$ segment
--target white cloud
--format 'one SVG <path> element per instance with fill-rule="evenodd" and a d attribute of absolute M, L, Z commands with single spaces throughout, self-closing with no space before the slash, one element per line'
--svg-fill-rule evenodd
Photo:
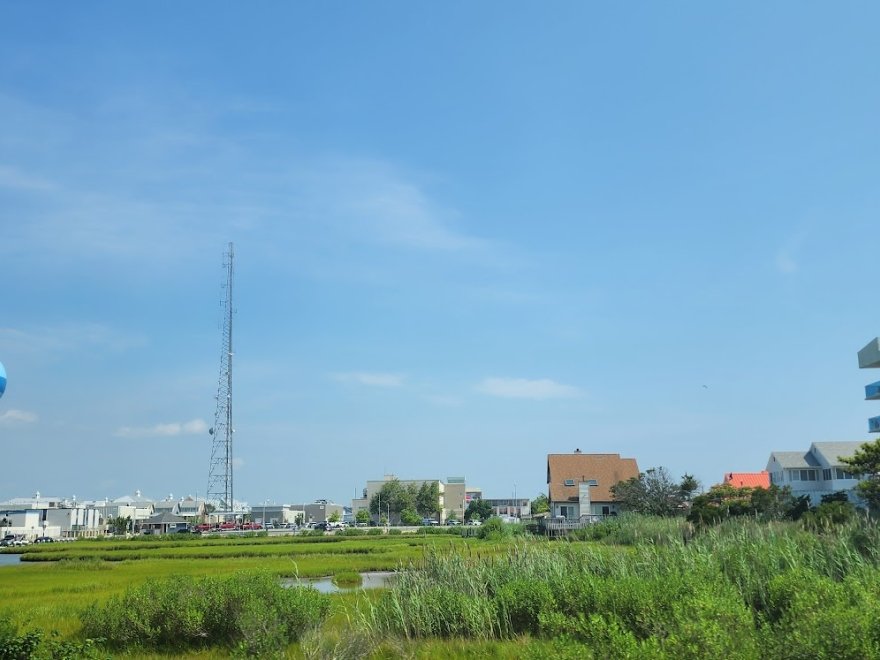
<path fill-rule="evenodd" d="M 53 185 L 47 181 L 24 173 L 17 169 L 9 166 L 0 165 L 0 188 L 4 188 L 29 191 L 45 191 L 53 189 Z"/>
<path fill-rule="evenodd" d="M 401 374 L 389 373 L 363 372 L 346 373 L 334 374 L 334 378 L 342 382 L 355 383 L 368 386 L 377 387 L 399 387 L 403 385 L 405 380 L 405 376 Z"/>
<path fill-rule="evenodd" d="M 439 406 L 450 407 L 462 405 L 463 402 L 461 398 L 455 396 L 445 395 L 428 395 L 423 398 L 430 403 Z"/>
<path fill-rule="evenodd" d="M 28 424 L 38 422 L 38 416 L 34 413 L 15 409 L 11 409 L 0 415 L 0 426 L 10 426 L 18 424 Z"/>
<path fill-rule="evenodd" d="M 496 377 L 491 377 L 483 380 L 477 387 L 478 391 L 496 397 L 539 400 L 580 397 L 583 393 L 579 388 L 559 383 L 549 379 L 500 378 Z"/>
<path fill-rule="evenodd" d="M 92 348 L 102 348 L 116 352 L 120 352 L 144 345 L 147 341 L 142 337 L 124 334 L 104 325 L 92 323 L 68 323 L 62 325 L 23 329 L 4 327 L 0 327 L 0 347 L 10 352 L 44 355 L 58 353 L 78 352 Z"/>
<path fill-rule="evenodd" d="M 777 269 L 781 272 L 787 274 L 796 272 L 799 268 L 797 263 L 789 252 L 785 250 L 781 250 L 777 255 L 775 261 Z"/>
<path fill-rule="evenodd" d="M 379 160 L 351 158 L 336 158 L 323 160 L 315 159 L 308 171 L 297 175 L 297 184 L 308 199 L 309 215 L 320 219 L 322 223 L 333 222 L 346 238 L 413 250 L 443 252 L 485 252 L 491 249 L 489 241 L 469 234 L 455 226 L 460 213 L 435 201 L 417 181 L 415 176 L 403 174 L 390 164 Z"/>
<path fill-rule="evenodd" d="M 162 423 L 149 427 L 120 427 L 115 433 L 116 437 L 131 438 L 156 437 L 172 437 L 184 435 L 191 435 L 206 434 L 209 428 L 206 422 L 200 419 L 195 419 L 188 422 L 180 422 Z"/>
<path fill-rule="evenodd" d="M 785 274 L 791 274 L 797 272 L 799 268 L 797 256 L 801 249 L 804 239 L 804 234 L 801 232 L 791 237 L 777 252 L 775 258 L 775 265 L 778 271 Z"/>

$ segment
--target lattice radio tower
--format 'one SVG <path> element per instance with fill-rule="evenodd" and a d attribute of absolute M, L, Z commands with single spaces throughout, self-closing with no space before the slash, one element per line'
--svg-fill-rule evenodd
<path fill-rule="evenodd" d="M 209 431 L 212 437 L 212 446 L 206 500 L 216 502 L 217 515 L 224 517 L 234 516 L 233 481 L 233 439 L 234 429 L 232 421 L 233 402 L 232 387 L 233 346 L 232 342 L 233 300 L 234 254 L 232 241 L 225 256 L 224 266 L 227 276 L 224 299 L 221 304 L 222 320 L 222 343 L 214 425 Z"/>

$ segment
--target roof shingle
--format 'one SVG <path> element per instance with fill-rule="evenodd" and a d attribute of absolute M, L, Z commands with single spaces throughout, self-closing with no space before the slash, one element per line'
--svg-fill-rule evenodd
<path fill-rule="evenodd" d="M 592 502 L 614 502 L 610 488 L 622 481 L 639 476 L 639 470 L 635 458 L 621 458 L 619 454 L 596 454 L 575 453 L 571 454 L 548 454 L 547 463 L 548 497 L 553 502 L 578 501 L 578 482 L 595 480 L 598 484 L 590 489 L 590 497 Z M 566 485 L 566 481 L 570 481 L 571 485 Z"/>
<path fill-rule="evenodd" d="M 755 473 L 725 473 L 724 479 L 724 483 L 738 488 L 749 487 L 757 487 L 769 489 L 770 485 L 770 478 L 767 470 Z"/>

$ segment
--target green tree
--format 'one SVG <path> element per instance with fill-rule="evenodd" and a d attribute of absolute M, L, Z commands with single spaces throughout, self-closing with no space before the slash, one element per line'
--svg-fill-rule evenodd
<path fill-rule="evenodd" d="M 549 512 L 549 502 L 548 498 L 545 494 L 541 493 L 531 501 L 531 514 L 538 514 L 542 513 Z"/>
<path fill-rule="evenodd" d="M 110 518 L 108 521 L 108 526 L 113 534 L 122 535 L 129 531 L 132 522 L 130 516 L 123 517 L 119 516 L 119 517 Z"/>
<path fill-rule="evenodd" d="M 342 516 L 338 510 L 334 511 L 333 511 L 327 519 L 329 523 L 330 522 L 335 523 L 340 521 Z"/>
<path fill-rule="evenodd" d="M 492 516 L 492 508 L 490 503 L 482 499 L 472 499 L 465 512 L 465 520 L 486 520 Z"/>
<path fill-rule="evenodd" d="M 691 475 L 685 474 L 681 481 L 676 483 L 664 467 L 650 468 L 640 475 L 612 486 L 611 490 L 615 500 L 623 510 L 650 515 L 667 516 L 674 516 L 685 512 L 693 494 L 699 487 L 699 482 Z"/>
<path fill-rule="evenodd" d="M 424 482 L 419 489 L 416 498 L 416 510 L 421 516 L 432 517 L 441 511 L 439 487 L 438 482 L 433 481 L 431 482 Z"/>
<path fill-rule="evenodd" d="M 782 488 L 772 484 L 770 489 L 746 487 L 738 488 L 729 484 L 713 485 L 709 491 L 694 498 L 688 516 L 689 521 L 702 524 L 714 524 L 730 517 L 751 516 L 766 520 L 797 519 L 809 509 L 809 497 L 793 498 L 788 487 Z"/>
<path fill-rule="evenodd" d="M 401 522 L 405 525 L 412 526 L 419 525 L 421 522 L 421 516 L 413 509 L 407 508 L 402 511 L 400 515 Z"/>
<path fill-rule="evenodd" d="M 396 478 L 384 483 L 377 494 L 370 499 L 369 507 L 371 512 L 377 514 L 389 511 L 400 514 L 404 509 L 416 509 L 416 501 L 418 493 L 417 487 L 411 483 L 405 486 Z"/>
<path fill-rule="evenodd" d="M 359 509 L 355 516 L 356 523 L 361 524 L 368 524 L 370 520 L 370 512 L 366 509 Z"/>
<path fill-rule="evenodd" d="M 849 467 L 852 473 L 863 478 L 854 488 L 857 495 L 867 504 L 870 511 L 876 515 L 880 510 L 880 439 L 862 444 L 852 457 L 840 457 L 841 462 Z"/>

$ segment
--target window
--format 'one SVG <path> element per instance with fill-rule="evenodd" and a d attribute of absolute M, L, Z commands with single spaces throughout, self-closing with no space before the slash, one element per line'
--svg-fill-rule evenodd
<path fill-rule="evenodd" d="M 806 469 L 800 469 L 800 481 L 816 481 L 816 470 Z"/>
<path fill-rule="evenodd" d="M 826 468 L 824 469 L 823 470 L 823 480 L 828 481 L 832 480 L 832 471 L 830 468 Z"/>
<path fill-rule="evenodd" d="M 836 468 L 836 479 L 856 479 L 856 476 L 852 473 L 846 470 L 840 468 Z"/>
<path fill-rule="evenodd" d="M 611 514 L 610 513 L 610 506 L 603 505 L 602 508 L 602 515 L 606 516 Z"/>
<path fill-rule="evenodd" d="M 575 484 L 574 480 L 572 479 L 566 479 L 564 483 L 565 486 L 574 486 Z"/>

